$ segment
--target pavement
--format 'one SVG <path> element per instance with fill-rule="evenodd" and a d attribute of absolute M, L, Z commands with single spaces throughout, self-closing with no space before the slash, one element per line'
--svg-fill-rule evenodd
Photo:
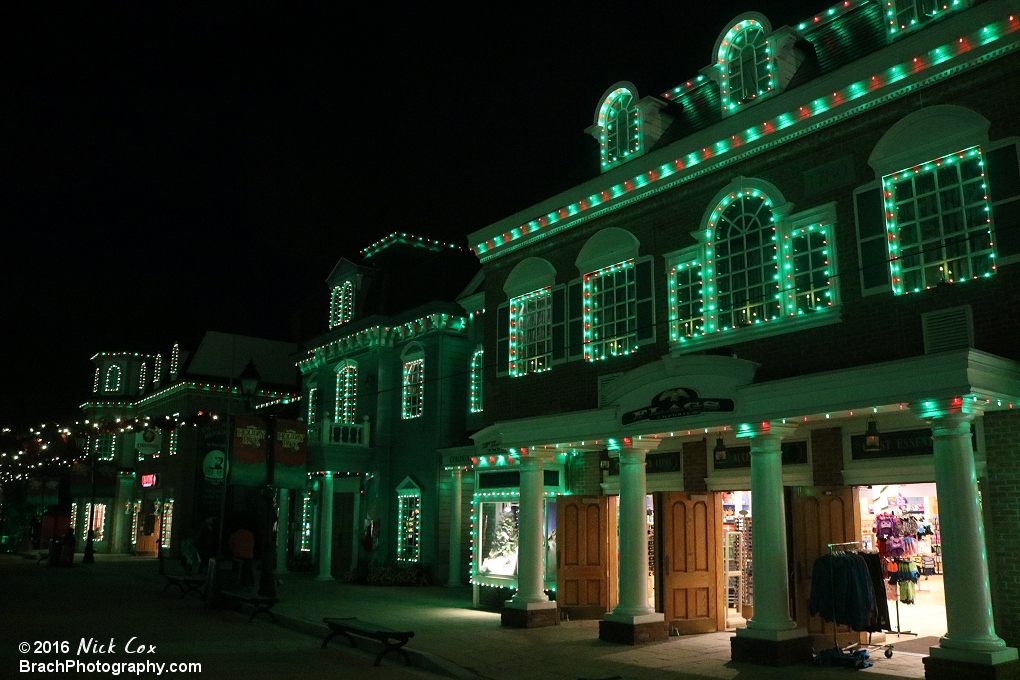
<path fill-rule="evenodd" d="M 275 624 L 262 614 L 247 624 L 249 610 L 235 614 L 238 625 L 281 626 L 306 634 L 310 651 L 317 649 L 328 632 L 322 617 L 355 617 L 395 629 L 414 631 L 415 635 L 405 647 L 411 659 L 410 673 L 424 677 L 472 680 L 620 680 L 628 679 L 685 680 L 700 678 L 747 680 L 771 678 L 844 678 L 849 669 L 806 664 L 782 667 L 768 667 L 730 661 L 730 642 L 733 631 L 676 637 L 638 647 L 605 642 L 598 640 L 598 621 L 562 621 L 556 626 L 531 629 L 502 628 L 499 612 L 473 608 L 471 586 L 426 586 L 416 587 L 372 586 L 317 580 L 311 572 L 278 574 L 278 603 L 272 610 L 278 619 Z M 159 566 L 154 558 L 97 555 L 95 568 L 114 568 L 117 564 L 145 562 L 148 568 L 128 567 L 124 573 L 133 588 L 150 589 L 155 597 L 181 597 L 174 588 L 162 592 L 163 580 L 155 576 Z M 924 678 L 923 654 L 896 651 L 887 659 L 879 648 L 870 650 L 873 666 L 863 671 L 873 677 Z M 371 641 L 359 642 L 359 648 L 349 652 L 374 657 L 381 647 Z M 405 670 L 402 656 L 393 652 L 383 659 L 382 665 Z M 355 672 L 342 673 L 342 677 L 371 677 L 377 669 L 362 666 Z M 338 635 L 329 644 L 348 650 L 349 643 Z M 186 597 L 196 608 L 205 606 L 194 593 Z"/>

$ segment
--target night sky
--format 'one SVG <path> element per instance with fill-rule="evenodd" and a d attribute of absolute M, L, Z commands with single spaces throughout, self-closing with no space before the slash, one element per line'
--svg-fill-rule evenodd
<path fill-rule="evenodd" d="M 597 143 L 586 134 L 603 91 L 619 80 L 630 80 L 642 95 L 659 94 L 690 78 L 710 62 L 712 45 L 727 21 L 745 11 L 760 11 L 777 27 L 806 20 L 832 3 L 773 0 L 695 2 L 670 3 L 492 4 L 459 11 L 433 3 L 320 3 L 330 9 L 254 3 L 22 3 L 28 8 L 0 10 L 5 34 L 0 51 L 5 66 L 0 188 L 3 260 L 0 297 L 4 352 L 0 381 L 0 426 L 79 419 L 78 405 L 90 397 L 96 351 L 164 353 L 176 342 L 193 349 L 206 329 L 302 342 L 324 331 L 329 301 L 324 281 L 339 257 L 357 260 L 359 249 L 396 230 L 468 246 L 465 235 L 597 174 Z"/>

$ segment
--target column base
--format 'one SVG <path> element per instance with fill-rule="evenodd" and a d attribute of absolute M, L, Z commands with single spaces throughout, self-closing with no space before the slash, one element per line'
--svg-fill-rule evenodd
<path fill-rule="evenodd" d="M 667 628 L 662 614 L 643 617 L 627 617 L 635 620 L 631 622 L 618 621 L 605 618 L 599 622 L 599 639 L 604 641 L 630 645 L 644 644 L 667 639 Z M 658 620 L 641 621 L 658 616 Z"/>
<path fill-rule="evenodd" d="M 316 576 L 315 580 L 320 581 L 331 581 L 335 580 L 333 576 L 331 575 L 318 575 L 320 576 Z"/>
<path fill-rule="evenodd" d="M 501 611 L 501 625 L 505 627 L 518 628 L 534 628 L 559 625 L 559 614 L 556 603 L 552 601 L 536 603 L 515 603 L 511 600 L 507 600 Z"/>
<path fill-rule="evenodd" d="M 770 666 L 787 666 L 808 663 L 813 661 L 812 638 L 802 629 L 787 631 L 777 631 L 775 636 L 760 635 L 766 631 L 755 631 L 756 637 L 739 634 L 749 629 L 739 629 L 731 639 L 731 660 L 739 662 Z"/>
<path fill-rule="evenodd" d="M 961 678 L 966 678 L 974 680 L 998 680 L 1003 679 L 1015 680 L 1020 679 L 1020 660 L 1015 659 L 996 665 L 989 665 L 971 662 L 956 661 L 936 656 L 928 656 L 921 659 L 925 667 L 925 680 L 957 680 Z"/>

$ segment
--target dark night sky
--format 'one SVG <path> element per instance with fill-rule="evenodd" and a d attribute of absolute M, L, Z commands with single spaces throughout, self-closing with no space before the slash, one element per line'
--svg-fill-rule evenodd
<path fill-rule="evenodd" d="M 328 10 L 256 3 L 24 3 L 30 9 L 0 9 L 4 124 L 0 168 L 2 368 L 0 372 L 0 425 L 73 420 L 91 391 L 93 353 L 100 351 L 168 352 L 174 341 L 193 347 L 206 329 L 297 341 L 324 331 L 329 296 L 323 282 L 337 260 L 396 230 L 467 245 L 465 235 L 596 174 L 596 142 L 585 133 L 602 93 L 619 79 L 632 81 L 642 96 L 660 93 L 691 77 L 710 62 L 712 44 L 728 20 L 749 9 L 764 13 L 775 27 L 799 22 L 830 6 L 826 1 L 705 2 L 517 5 L 495 4 L 458 11 L 432 3 L 322 3 Z M 302 307 L 313 323 L 295 327 Z"/>

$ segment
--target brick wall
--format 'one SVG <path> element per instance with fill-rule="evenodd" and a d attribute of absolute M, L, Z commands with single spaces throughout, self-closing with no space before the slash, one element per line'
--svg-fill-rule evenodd
<path fill-rule="evenodd" d="M 815 486 L 843 486 L 842 471 L 843 465 L 842 428 L 836 427 L 833 428 L 811 430 L 811 446 L 814 481 Z"/>
<path fill-rule="evenodd" d="M 600 461 L 602 457 L 599 452 L 587 451 L 567 458 L 566 465 L 566 479 L 567 491 L 575 495 L 601 495 L 602 471 L 600 467 Z"/>
<path fill-rule="evenodd" d="M 1020 564 L 1015 547 L 1016 536 L 1020 533 L 1020 467 L 1016 463 L 1020 455 L 1020 439 L 1016 436 L 1020 428 L 1020 411 L 1011 410 L 989 413 L 984 416 L 984 433 L 987 462 L 987 477 L 982 488 L 982 494 L 989 565 L 991 576 L 996 633 L 1012 647 L 1020 646 Z"/>
<path fill-rule="evenodd" d="M 866 160 L 884 133 L 905 116 L 927 106 L 952 103 L 968 107 L 991 120 L 991 141 L 1020 133 L 1015 113 L 1020 106 L 1020 52 L 913 94 L 900 98 L 796 140 L 579 225 L 485 264 L 487 309 L 494 310 L 507 299 L 501 288 L 512 268 L 525 257 L 543 257 L 557 269 L 557 283 L 566 283 L 580 276 L 574 262 L 584 243 L 596 232 L 611 225 L 629 230 L 640 242 L 640 255 L 654 255 L 654 281 L 657 330 L 656 342 L 628 356 L 591 363 L 576 361 L 554 366 L 551 371 L 518 378 L 486 376 L 486 423 L 597 407 L 597 376 L 627 371 L 659 358 L 669 351 L 666 271 L 661 255 L 695 243 L 690 233 L 697 229 L 714 196 L 736 176 L 760 178 L 777 186 L 796 211 L 835 201 L 837 221 L 835 247 L 841 323 L 730 345 L 738 356 L 761 364 L 755 381 L 759 382 L 916 356 L 923 353 L 922 313 L 963 304 L 972 305 L 977 349 L 1009 358 L 1020 358 L 1020 353 L 1012 339 L 1020 335 L 1020 315 L 1013 314 L 1020 288 L 1020 265 L 1003 267 L 992 277 L 901 296 L 885 293 L 861 298 L 854 208 L 852 190 L 876 179 Z M 839 158 L 851 159 L 853 183 L 806 195 L 804 173 Z M 495 357 L 496 314 L 486 314 L 486 357 Z"/>

